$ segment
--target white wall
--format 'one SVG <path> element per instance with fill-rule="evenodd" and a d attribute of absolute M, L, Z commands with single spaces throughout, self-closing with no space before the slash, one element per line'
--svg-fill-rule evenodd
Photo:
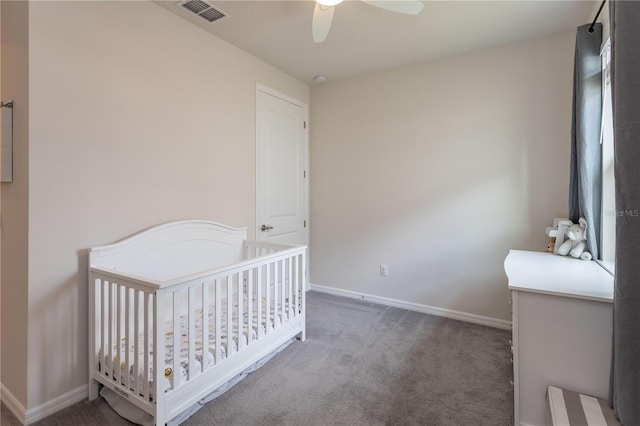
<path fill-rule="evenodd" d="M 510 248 L 543 250 L 546 246 L 545 227 L 551 225 L 553 218 L 567 214 L 573 56 L 574 36 L 572 32 L 313 87 L 311 109 L 311 283 L 505 320 L 510 318 L 503 261 Z M 389 264 L 390 277 L 379 277 L 379 264 Z"/>
<path fill-rule="evenodd" d="M 259 82 L 307 103 L 311 99 L 306 85 L 147 2 L 31 2 L 27 22 L 16 21 L 23 45 L 18 89 L 29 112 L 20 115 L 23 143 L 18 143 L 15 172 L 22 178 L 2 188 L 3 244 L 2 273 L 2 361 L 12 369 L 9 377 L 4 369 L 1 382 L 29 409 L 87 384 L 86 248 L 115 240 L 156 223 L 191 217 L 207 218 L 239 226 L 255 224 L 255 82 Z M 566 214 L 573 34 L 566 34 L 315 87 L 312 94 L 311 178 L 312 282 L 504 319 L 508 318 L 506 283 L 501 263 L 509 248 L 540 248 L 545 245 L 543 230 L 553 217 Z M 6 5 L 3 1 L 3 84 L 7 81 L 4 30 Z M 391 276 L 382 280 L 378 275 L 378 264 L 389 263 Z M 15 234 L 7 234 L 6 220 L 13 220 Z M 16 257 L 8 258 L 9 246 Z M 28 86 L 26 52 L 28 39 Z"/>
<path fill-rule="evenodd" d="M 260 83 L 307 103 L 310 87 L 149 2 L 32 2 L 29 15 L 30 161 L 28 399 L 29 409 L 87 383 L 87 248 L 108 243 L 155 224 L 183 218 L 203 218 L 238 226 L 253 227 L 255 208 L 255 83 Z"/>
<path fill-rule="evenodd" d="M 2 70 L 1 99 L 14 101 L 13 122 L 13 183 L 1 183 L 1 210 L 2 224 L 1 237 L 2 255 L 1 259 L 2 347 L 0 378 L 2 385 L 11 391 L 17 403 L 26 406 L 27 381 L 27 322 L 28 234 L 29 158 L 28 141 L 29 123 L 28 118 L 29 98 L 28 75 L 28 14 L 29 4 L 25 2 L 2 1 L 0 5 L 2 9 Z M 13 403 L 5 399 L 5 403 Z"/>

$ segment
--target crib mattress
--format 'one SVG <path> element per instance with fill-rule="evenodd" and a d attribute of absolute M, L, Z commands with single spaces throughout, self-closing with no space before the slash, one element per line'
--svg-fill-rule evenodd
<path fill-rule="evenodd" d="M 191 367 L 196 373 L 202 371 L 203 353 L 206 353 L 206 364 L 212 367 L 215 363 L 216 338 L 215 305 L 210 305 L 208 311 L 208 344 L 203 345 L 203 339 L 202 309 L 196 310 L 195 333 L 195 362 L 193 366 L 189 365 L 189 347 L 188 318 L 187 314 L 180 316 L 180 369 L 181 383 L 186 382 Z M 146 393 L 146 386 L 143 361 L 144 357 L 144 331 L 138 335 L 138 354 L 136 358 L 134 342 L 131 338 L 127 349 L 126 337 L 112 342 L 112 353 L 121 355 L 100 355 L 100 359 L 104 361 L 107 370 L 115 377 L 115 366 L 120 365 L 121 384 L 124 384 L 124 375 L 129 374 L 130 386 L 133 390 L 136 382 L 140 382 L 140 393 Z M 238 343 L 238 336 L 237 303 L 233 304 L 232 321 L 232 335 L 230 340 L 227 335 L 227 300 L 221 303 L 221 311 L 220 358 L 218 362 L 227 357 L 230 345 L 233 352 L 237 351 L 240 343 L 240 347 L 247 346 L 250 334 L 253 340 L 257 340 L 258 332 L 258 316 L 255 302 L 252 314 L 252 328 L 248 331 L 247 326 L 249 313 L 245 311 L 241 322 L 244 326 Z M 173 321 L 166 321 L 165 326 L 165 347 L 164 380 L 162 387 L 165 392 L 173 388 L 175 375 L 174 366 L 174 332 Z M 262 333 L 267 332 L 267 326 L 270 330 L 274 325 L 288 321 L 289 302 L 285 301 L 284 318 L 280 309 L 275 314 L 271 308 L 268 317 L 266 312 L 261 312 Z M 154 393 L 153 366 L 148 374 L 151 393 Z M 129 351 L 129 359 L 133 361 L 128 372 L 126 370 L 125 352 Z M 150 345 L 150 359 L 153 355 L 153 346 Z M 153 342 L 152 331 L 150 338 Z M 243 306 L 247 306 L 246 299 Z M 134 361 L 141 360 L 140 364 Z M 203 351 L 203 346 L 208 350 Z"/>

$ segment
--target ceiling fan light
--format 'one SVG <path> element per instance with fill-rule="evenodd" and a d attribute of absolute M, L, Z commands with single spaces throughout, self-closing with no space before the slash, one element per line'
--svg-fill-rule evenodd
<path fill-rule="evenodd" d="M 322 6 L 329 7 L 334 6 L 342 2 L 344 0 L 316 0 L 318 4 L 319 4 Z"/>

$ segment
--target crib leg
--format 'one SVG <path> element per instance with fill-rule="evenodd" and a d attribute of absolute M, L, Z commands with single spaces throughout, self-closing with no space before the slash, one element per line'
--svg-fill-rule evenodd
<path fill-rule="evenodd" d="M 302 342 L 304 342 L 306 338 L 306 330 L 302 330 L 298 335 L 298 339 Z"/>
<path fill-rule="evenodd" d="M 89 385 L 89 400 L 91 401 L 96 399 L 99 395 L 99 383 L 95 380 L 90 380 Z"/>
<path fill-rule="evenodd" d="M 163 415 L 159 412 L 161 410 L 156 410 L 156 415 L 154 419 L 155 426 L 165 426 L 166 424 L 166 422 Z"/>

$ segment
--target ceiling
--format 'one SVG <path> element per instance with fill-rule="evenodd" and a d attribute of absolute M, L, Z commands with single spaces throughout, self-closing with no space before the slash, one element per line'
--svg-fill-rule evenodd
<path fill-rule="evenodd" d="M 226 18 L 210 23 L 178 6 L 176 1 L 156 1 L 159 5 L 226 41 L 307 83 L 314 84 L 313 77 L 322 73 L 331 81 L 424 61 L 570 30 L 593 19 L 594 1 L 539 0 L 467 1 L 424 1 L 424 8 L 420 14 L 414 16 L 390 12 L 356 0 L 348 0 L 336 6 L 332 27 L 325 42 L 317 44 L 312 41 L 311 23 L 315 3 L 309 0 L 270 1 L 212 0 L 208 2 L 226 14 Z"/>

